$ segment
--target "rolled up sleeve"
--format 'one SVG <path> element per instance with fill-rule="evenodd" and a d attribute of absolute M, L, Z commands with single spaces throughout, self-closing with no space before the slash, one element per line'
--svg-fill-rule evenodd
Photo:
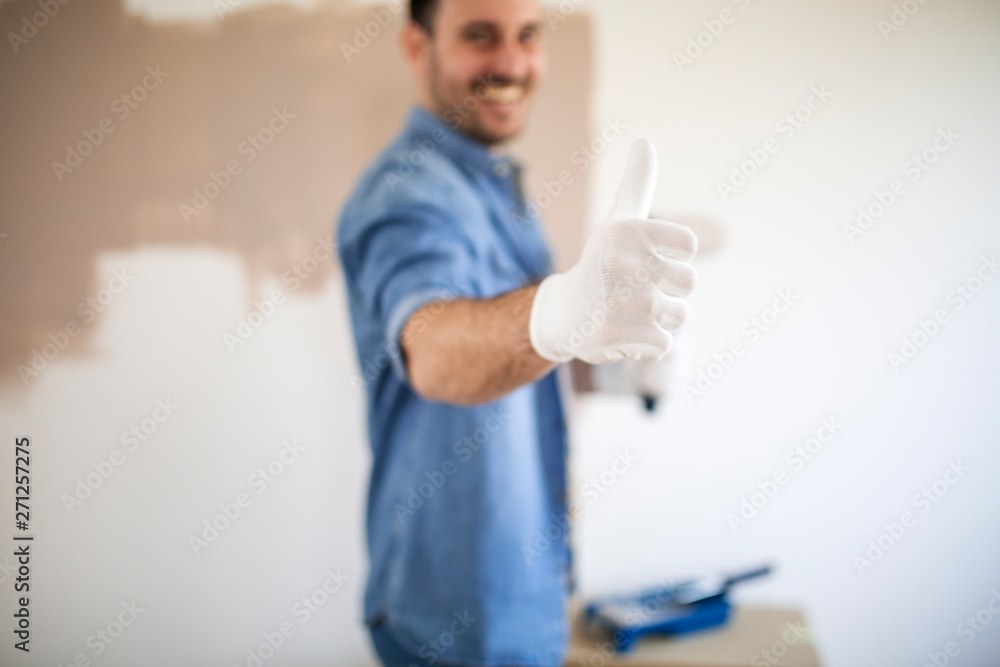
<path fill-rule="evenodd" d="M 459 223 L 442 210 L 429 206 L 415 206 L 403 211 L 396 211 L 382 216 L 368 224 L 345 251 L 353 254 L 356 259 L 356 273 L 354 280 L 363 306 L 382 327 L 385 349 L 396 352 L 389 355 L 394 371 L 401 381 L 410 383 L 399 342 L 402 329 L 413 313 L 424 305 L 438 301 L 466 297 L 475 298 L 481 296 L 476 267 L 477 252 L 471 241 L 462 231 Z"/>

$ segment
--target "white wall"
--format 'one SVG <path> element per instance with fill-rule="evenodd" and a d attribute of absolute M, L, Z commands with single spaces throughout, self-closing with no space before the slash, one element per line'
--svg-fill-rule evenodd
<path fill-rule="evenodd" d="M 95 665 L 247 665 L 247 653 L 287 621 L 296 631 L 266 665 L 371 665 L 360 622 L 360 592 L 364 576 L 362 519 L 367 449 L 363 446 L 362 401 L 348 380 L 355 365 L 341 284 L 332 281 L 317 295 L 290 294 L 244 344 L 228 350 L 220 332 L 233 332 L 259 295 L 249 293 L 245 269 L 239 258 L 216 252 L 149 248 L 104 256 L 97 283 L 107 283 L 115 269 L 135 277 L 95 323 L 93 354 L 85 359 L 57 359 L 23 391 L 7 385 L 0 408 L 0 431 L 32 436 L 33 465 L 32 653 L 27 657 L 13 651 L 9 640 L 0 645 L 0 665 L 69 665 L 81 653 Z M 204 520 L 212 521 L 243 492 L 251 502 L 207 547 L 192 548 L 191 537 L 204 537 Z M 157 398 L 178 406 L 134 451 L 120 435 L 153 415 Z M 122 601 L 144 609 L 112 645 L 104 647 L 95 633 L 117 619 Z M 94 491 L 79 504 L 64 501 L 116 449 L 124 459 L 105 480 L 93 477 Z M 268 485 L 250 477 L 279 457 L 284 442 L 293 440 L 302 451 Z M 348 578 L 335 594 L 321 593 L 329 569 Z M 320 605 L 307 615 L 294 605 L 314 592 Z M 7 540 L 0 549 L 0 564 L 17 567 Z M 3 616 L 13 613 L 13 595 L 3 595 Z M 5 475 L 0 491 L 12 498 L 13 488 Z"/>
<path fill-rule="evenodd" d="M 690 381 L 734 340 L 747 349 L 704 395 L 649 419 L 631 400 L 592 399 L 580 405 L 573 425 L 575 489 L 609 466 L 616 450 L 627 447 L 641 460 L 586 509 L 577 534 L 580 583 L 589 594 L 770 559 L 780 567 L 774 576 L 739 595 L 746 602 L 803 606 L 828 665 L 918 665 L 953 639 L 962 649 L 954 665 L 990 665 L 1000 654 L 1000 622 L 992 622 L 967 645 L 955 627 L 1000 589 L 997 470 L 1000 280 L 993 280 L 959 312 L 946 300 L 950 289 L 974 275 L 981 257 L 1000 252 L 997 116 L 1000 6 L 987 2 L 931 2 L 887 41 L 875 27 L 892 3 L 755 1 L 744 12 L 732 3 L 590 2 L 599 41 L 595 133 L 607 117 L 621 116 L 631 128 L 594 163 L 594 219 L 609 206 L 630 139 L 648 135 L 659 146 L 661 175 L 655 207 L 667 213 L 715 216 L 729 232 L 724 248 L 698 263 L 699 281 L 685 334 Z M 32 600 L 37 648 L 29 660 L 0 645 L 0 664 L 69 664 L 78 652 L 108 665 L 229 664 L 246 664 L 246 651 L 287 620 L 297 629 L 270 665 L 372 664 L 359 619 L 363 579 L 362 514 L 368 456 L 363 434 L 362 401 L 349 382 L 355 363 L 341 284 L 333 280 L 319 295 L 295 295 L 234 354 L 220 342 L 185 335 L 196 329 L 228 330 L 255 300 L 240 262 L 225 254 L 145 248 L 104 258 L 101 282 L 123 266 L 138 277 L 97 323 L 97 356 L 54 363 L 29 391 L 6 390 L 0 410 L 0 432 L 31 434 L 35 450 L 36 592 Z M 842 228 L 945 125 L 962 137 L 871 229 L 851 244 Z M 121 432 L 149 415 L 155 397 L 175 397 L 179 410 L 72 515 L 59 499 L 116 447 Z M 826 85 L 834 97 L 727 202 L 720 201 L 715 184 L 806 98 L 813 85 Z M 195 557 L 187 538 L 248 485 L 248 477 L 293 438 L 307 448 L 211 547 Z M 845 428 L 736 535 L 725 521 L 759 482 L 788 467 L 783 456 L 835 414 Z M 671 54 L 724 7 L 734 7 L 737 19 L 687 71 L 679 73 Z M 939 307 L 951 318 L 913 361 L 894 373 L 885 356 Z M 917 524 L 863 577 L 852 559 L 907 509 L 917 514 Z M 86 640 L 132 598 L 146 611 L 99 658 Z M 913 507 L 911 498 L 960 457 L 970 471 L 926 515 Z M 351 578 L 306 624 L 291 612 L 296 600 L 320 587 L 330 567 Z M 743 323 L 764 311 L 780 289 L 791 289 L 799 301 L 755 342 L 740 333 Z M 13 490 L 6 475 L 0 490 L 9 499 Z"/>
<path fill-rule="evenodd" d="M 699 283 L 690 300 L 691 318 L 684 331 L 690 382 L 733 342 L 744 342 L 746 351 L 702 396 L 679 400 L 663 415 L 645 419 L 632 401 L 594 400 L 582 406 L 575 437 L 579 486 L 608 465 L 616 448 L 630 445 L 641 462 L 587 510 L 579 535 L 580 577 L 584 592 L 630 587 L 668 577 L 771 560 L 780 568 L 767 582 L 748 587 L 739 599 L 762 604 L 785 602 L 805 608 L 826 661 L 832 665 L 918 665 L 953 639 L 962 650 L 954 665 L 991 665 L 1000 662 L 1000 623 L 994 622 L 968 644 L 956 627 L 1000 589 L 1000 557 L 998 469 L 1000 280 L 992 280 L 961 310 L 947 300 L 950 289 L 974 276 L 983 258 L 1000 252 L 997 113 L 1000 109 L 1000 5 L 990 2 L 927 3 L 897 32 L 884 39 L 875 23 L 891 14 L 891 2 L 753 1 L 744 12 L 735 2 L 593 2 L 599 35 L 597 119 L 619 115 L 634 125 L 598 165 L 594 214 L 598 219 L 609 206 L 630 138 L 649 135 L 660 149 L 660 175 L 655 210 L 719 219 L 729 234 L 723 249 L 698 263 Z M 725 517 L 776 471 L 793 472 L 784 454 L 807 440 L 829 415 L 840 415 L 845 428 L 734 535 Z M 780 149 L 724 203 L 715 184 L 769 136 L 780 138 Z M 885 216 L 852 243 L 842 227 L 897 177 L 907 189 Z M 860 574 L 853 560 L 907 509 L 917 522 L 875 566 Z M 683 73 L 672 56 L 725 7 L 737 18 Z M 939 308 L 950 318 L 911 362 L 894 371 L 886 357 Z M 961 138 L 915 183 L 902 173 L 905 161 L 931 144 L 940 127 L 951 127 Z M 790 140 L 775 132 L 775 123 L 805 101 L 812 86 L 825 85 L 833 96 Z M 911 499 L 960 457 L 971 469 L 929 512 L 914 507 Z M 785 287 L 799 297 L 795 305 L 755 342 L 740 332 L 744 322 L 762 313 Z"/>

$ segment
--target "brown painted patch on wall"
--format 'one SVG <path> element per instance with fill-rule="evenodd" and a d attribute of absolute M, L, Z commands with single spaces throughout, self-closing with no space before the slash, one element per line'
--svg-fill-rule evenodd
<path fill-rule="evenodd" d="M 0 32 L 8 43 L 0 46 L 0 203 L 0 275 L 4 288 L 0 296 L 0 382 L 19 382 L 16 368 L 69 322 L 80 319 L 77 306 L 101 287 L 94 280 L 98 255 L 153 244 L 232 251 L 243 259 L 254 285 L 267 274 L 279 274 L 305 256 L 319 239 L 327 239 L 343 202 L 364 166 L 398 131 L 413 98 L 411 81 L 396 47 L 400 15 L 348 62 L 339 45 L 354 42 L 355 29 L 371 20 L 370 8 L 331 3 L 309 13 L 280 5 L 234 12 L 212 25 L 149 22 L 125 12 L 119 0 L 91 0 L 68 3 L 33 33 L 25 24 L 38 10 L 37 2 L 20 0 L 0 5 Z M 525 184 L 530 194 L 569 166 L 572 151 L 589 140 L 592 66 L 590 22 L 577 12 L 549 32 L 550 65 L 529 130 L 514 148 L 526 164 Z M 586 216 L 587 182 L 580 178 L 545 210 L 546 225 L 558 266 L 579 254 Z M 313 275 L 302 289 L 317 289 L 336 265 L 331 263 Z M 68 354 L 86 353 L 87 329 L 71 343 Z M 240 167 L 237 174 L 225 174 L 229 162 Z"/>

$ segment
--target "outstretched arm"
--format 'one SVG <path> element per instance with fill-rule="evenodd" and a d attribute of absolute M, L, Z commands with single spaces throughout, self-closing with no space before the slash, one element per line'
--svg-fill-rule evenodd
<path fill-rule="evenodd" d="M 634 143 L 625 174 L 608 221 L 590 233 L 579 261 L 565 273 L 552 273 L 537 285 L 518 289 L 491 299 L 466 299 L 428 304 L 411 315 L 401 334 L 404 357 L 414 390 L 427 399 L 468 405 L 493 400 L 550 372 L 555 364 L 577 359 L 596 365 L 622 360 L 661 359 L 671 347 L 671 333 L 685 321 L 688 307 L 681 299 L 691 291 L 696 276 L 688 263 L 695 253 L 698 240 L 687 227 L 648 217 L 656 180 L 656 151 L 648 140 Z"/>
<path fill-rule="evenodd" d="M 489 299 L 458 299 L 427 304 L 413 313 L 402 330 L 401 343 L 410 380 L 417 393 L 426 399 L 463 405 L 471 405 L 494 400 L 525 384 L 536 381 L 550 372 L 556 364 L 539 356 L 532 346 L 529 335 L 529 317 L 538 285 L 532 285 Z"/>

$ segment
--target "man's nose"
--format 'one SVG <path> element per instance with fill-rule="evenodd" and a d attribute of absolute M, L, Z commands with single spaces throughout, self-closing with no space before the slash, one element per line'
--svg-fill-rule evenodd
<path fill-rule="evenodd" d="M 503 77 L 518 82 L 523 81 L 532 71 L 533 55 L 526 46 L 517 39 L 503 41 L 495 51 L 492 66 L 493 73 L 498 77 Z"/>

